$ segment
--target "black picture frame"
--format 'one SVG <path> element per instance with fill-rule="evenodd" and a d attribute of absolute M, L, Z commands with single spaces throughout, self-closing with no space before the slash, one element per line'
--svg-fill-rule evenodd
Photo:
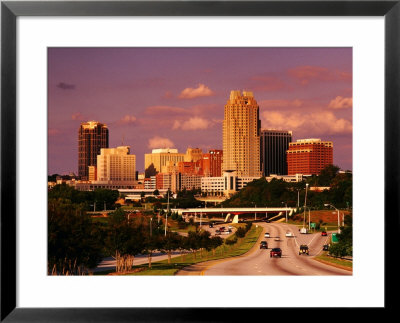
<path fill-rule="evenodd" d="M 0 266 L 1 274 L 1 321 L 8 322 L 129 322 L 169 322 L 236 321 L 242 311 L 248 316 L 248 308 L 141 308 L 20 308 L 16 306 L 17 293 L 16 233 L 16 208 L 17 204 L 16 187 L 16 138 L 17 134 L 16 111 L 16 43 L 17 39 L 16 20 L 19 16 L 383 16 L 385 20 L 385 177 L 384 227 L 385 231 L 385 305 L 383 310 L 391 310 L 394 306 L 389 297 L 388 287 L 398 285 L 399 279 L 394 266 L 389 266 L 390 256 L 395 254 L 395 244 L 389 242 L 389 236 L 398 235 L 399 227 L 399 157 L 400 153 L 399 144 L 400 72 L 400 1 L 322 1 L 317 1 L 85 1 L 72 1 L 2 1 L 1 6 L 1 262 Z M 251 308 L 251 317 L 262 317 L 267 313 L 267 309 Z M 273 310 L 287 313 L 287 308 Z M 382 314 L 379 307 L 378 312 Z"/>

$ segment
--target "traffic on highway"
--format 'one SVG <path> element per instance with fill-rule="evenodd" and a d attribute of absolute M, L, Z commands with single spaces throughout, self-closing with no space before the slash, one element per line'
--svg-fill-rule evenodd
<path fill-rule="evenodd" d="M 330 238 L 330 234 L 326 232 L 319 232 L 303 234 L 297 226 L 284 223 L 271 222 L 273 223 L 260 222 L 253 225 L 261 226 L 263 230 L 258 240 L 252 249 L 244 255 L 217 261 L 212 261 L 190 266 L 179 271 L 177 275 L 352 275 L 352 272 L 347 270 L 322 263 L 312 259 L 324 250 L 328 250 Z M 209 230 L 215 230 L 214 234 L 220 234 L 224 233 L 231 234 L 234 228 L 224 225 L 215 225 Z"/>

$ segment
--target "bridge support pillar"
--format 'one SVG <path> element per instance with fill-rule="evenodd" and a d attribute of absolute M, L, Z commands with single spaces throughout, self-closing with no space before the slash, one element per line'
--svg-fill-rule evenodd
<path fill-rule="evenodd" d="M 231 215 L 232 214 L 228 213 L 225 219 L 225 221 L 226 223 L 229 219 Z"/>
<path fill-rule="evenodd" d="M 238 223 L 239 221 L 239 216 L 237 213 L 234 217 L 234 218 L 232 222 L 233 223 Z"/>

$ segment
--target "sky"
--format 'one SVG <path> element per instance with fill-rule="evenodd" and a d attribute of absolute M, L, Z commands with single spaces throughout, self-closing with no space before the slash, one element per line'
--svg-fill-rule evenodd
<path fill-rule="evenodd" d="M 323 48 L 249 48 L 243 47 L 199 48 L 48 48 L 48 174 L 61 174 L 78 173 L 78 130 L 81 123 L 92 120 L 107 124 L 109 131 L 109 148 L 127 144 L 136 156 L 136 167 L 139 172 L 144 172 L 144 154 L 155 148 L 175 148 L 184 153 L 188 147 L 199 148 L 206 152 L 210 149 L 222 149 L 222 123 L 224 116 L 224 106 L 227 102 L 231 90 L 252 91 L 260 109 L 261 129 L 292 130 L 293 140 L 315 138 L 333 141 L 334 164 L 345 170 L 352 170 L 352 48 L 327 47 Z"/>

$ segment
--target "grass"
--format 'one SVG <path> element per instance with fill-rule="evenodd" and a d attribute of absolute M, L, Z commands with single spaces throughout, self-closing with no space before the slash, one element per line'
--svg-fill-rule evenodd
<path fill-rule="evenodd" d="M 324 252 L 320 255 L 315 257 L 314 259 L 337 266 L 338 267 L 342 267 L 346 269 L 351 269 L 352 271 L 352 265 L 353 265 L 352 261 L 340 259 L 341 258 L 336 258 L 328 256 L 327 257 L 327 252 Z"/>
<path fill-rule="evenodd" d="M 212 251 L 198 251 L 195 253 L 190 253 L 180 256 L 172 258 L 170 265 L 167 260 L 152 263 L 152 268 L 148 268 L 148 264 L 136 266 L 132 269 L 140 269 L 141 271 L 125 275 L 173 275 L 182 268 L 198 263 L 206 261 L 235 257 L 244 254 L 252 248 L 257 241 L 262 231 L 262 227 L 256 227 L 253 225 L 244 238 L 238 238 L 236 243 L 230 246 L 224 244 L 216 249 L 214 255 Z M 102 275 L 110 273 L 109 271 L 105 272 L 96 273 L 96 275 Z M 234 237 L 232 236 L 226 239 L 231 239 Z"/>

